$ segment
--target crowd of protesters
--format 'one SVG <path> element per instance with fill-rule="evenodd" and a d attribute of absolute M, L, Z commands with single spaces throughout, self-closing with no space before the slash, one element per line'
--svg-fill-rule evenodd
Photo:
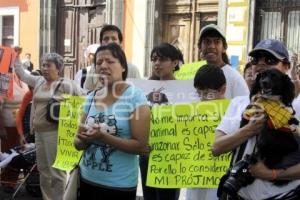
<path fill-rule="evenodd" d="M 141 79 L 137 66 L 128 63 L 124 51 L 121 46 L 123 39 L 122 33 L 118 27 L 113 25 L 105 25 L 102 29 L 99 36 L 99 44 L 90 44 L 85 51 L 84 55 L 87 60 L 88 67 L 78 70 L 74 81 L 61 77 L 64 65 L 63 57 L 56 53 L 47 53 L 42 56 L 40 71 L 25 72 L 34 70 L 30 58 L 31 54 L 26 54 L 26 60 L 20 61 L 20 49 L 16 48 L 17 57 L 14 63 L 14 78 L 15 88 L 20 88 L 19 97 L 15 97 L 16 102 L 6 101 L 1 101 L 0 128 L 1 137 L 2 149 L 6 144 L 10 148 L 18 142 L 22 145 L 27 142 L 35 142 L 36 148 L 37 165 L 40 176 L 40 184 L 43 200 L 62 200 L 67 180 L 67 173 L 52 167 L 57 151 L 58 123 L 48 119 L 47 112 L 47 105 L 53 98 L 58 101 L 64 100 L 63 94 L 81 95 L 86 97 L 83 112 L 74 143 L 75 148 L 84 152 L 79 164 L 80 170 L 80 190 L 78 199 L 122 199 L 135 200 L 138 181 L 138 170 L 141 170 L 143 194 L 145 200 L 179 200 L 180 188 L 168 189 L 163 189 L 146 186 L 148 158 L 151 149 L 148 145 L 148 141 L 150 126 L 150 107 L 144 94 L 139 88 L 126 83 L 126 78 Z M 198 43 L 201 59 L 207 63 L 198 70 L 194 78 L 194 86 L 199 96 L 199 101 L 208 101 L 216 99 L 231 99 L 230 104 L 221 122 L 216 129 L 216 135 L 212 150 L 213 155 L 218 156 L 225 153 L 233 152 L 233 159 L 230 165 L 233 166 L 247 154 L 251 154 L 256 145 L 256 139 L 267 119 L 263 118 L 250 119 L 247 125 L 240 127 L 244 111 L 251 102 L 249 95 L 253 89 L 255 79 L 263 72 L 268 69 L 277 69 L 280 73 L 289 75 L 294 84 L 294 93 L 295 99 L 291 105 L 294 109 L 296 118 L 300 118 L 300 100 L 297 98 L 300 90 L 300 79 L 297 66 L 298 62 L 297 55 L 289 55 L 285 45 L 277 40 L 268 39 L 259 42 L 249 54 L 249 62 L 245 65 L 242 75 L 231 66 L 226 52 L 228 47 L 225 35 L 215 24 L 209 24 L 201 29 Z M 237 190 L 235 196 L 216 189 L 194 188 L 187 189 L 186 200 L 215 200 L 219 199 L 230 200 L 292 200 L 300 199 L 300 139 L 298 139 L 299 147 L 293 154 L 286 156 L 284 162 L 288 163 L 293 161 L 293 165 L 284 165 L 280 168 L 270 169 L 261 161 L 249 165 L 249 171 L 255 179 L 252 183 Z M 163 43 L 153 48 L 150 56 L 153 68 L 150 80 L 164 81 L 169 80 L 175 80 L 174 72 L 180 70 L 180 66 L 184 63 L 182 52 L 176 47 L 168 43 Z M 21 103 L 20 109 L 16 116 L 5 114 L 10 103 L 15 107 Z M 101 129 L 101 122 L 111 123 L 114 128 L 108 131 Z M 280 180 L 287 181 L 284 185 L 277 185 L 272 182 Z M 7 185 L 13 189 L 16 185 Z"/>

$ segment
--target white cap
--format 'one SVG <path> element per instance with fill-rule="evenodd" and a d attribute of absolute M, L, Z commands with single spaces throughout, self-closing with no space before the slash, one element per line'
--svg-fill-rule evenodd
<path fill-rule="evenodd" d="M 89 55 L 89 54 L 93 53 L 91 54 L 95 54 L 96 50 L 100 47 L 100 44 L 91 44 L 93 45 L 89 45 L 84 52 L 84 56 L 86 59 Z"/>
<path fill-rule="evenodd" d="M 200 37 L 199 37 L 201 41 L 203 35 L 208 31 L 213 31 L 217 32 L 226 42 L 226 38 L 225 35 L 217 25 L 213 24 L 209 24 L 205 26 L 200 30 Z"/>

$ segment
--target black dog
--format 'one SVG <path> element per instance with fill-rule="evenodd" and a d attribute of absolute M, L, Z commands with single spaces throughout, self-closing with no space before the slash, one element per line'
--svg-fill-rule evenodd
<path fill-rule="evenodd" d="M 250 93 L 251 104 L 247 107 L 245 112 L 243 113 L 243 117 L 241 123 L 241 127 L 245 125 L 249 122 L 249 116 L 245 118 L 245 113 L 250 110 L 257 109 L 257 107 L 261 108 L 267 118 L 266 123 L 260 132 L 257 137 L 255 158 L 264 162 L 265 165 L 271 169 L 275 169 L 284 167 L 288 167 L 297 163 L 289 163 L 288 166 L 282 166 L 282 162 L 284 157 L 298 149 L 298 142 L 296 140 L 299 122 L 294 116 L 294 111 L 292 107 L 292 102 L 295 96 L 295 90 L 294 85 L 288 76 L 276 69 L 268 69 L 259 74 L 256 78 L 255 83 Z M 272 118 L 272 114 L 278 116 L 283 116 L 283 120 L 278 117 L 277 121 Z M 278 127 L 278 124 L 285 120 L 286 124 Z M 272 108 L 270 112 L 270 107 Z"/>

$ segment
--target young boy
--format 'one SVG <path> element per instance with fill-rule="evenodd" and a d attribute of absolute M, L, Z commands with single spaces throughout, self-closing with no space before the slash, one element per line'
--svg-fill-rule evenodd
<path fill-rule="evenodd" d="M 215 65 L 211 64 L 207 64 L 199 68 L 194 78 L 194 86 L 196 89 L 201 101 L 206 101 L 219 99 L 223 99 L 226 97 L 224 96 L 226 89 L 226 79 L 224 74 L 221 68 Z M 188 188 L 190 189 L 187 189 L 186 200 L 217 200 L 217 189 L 192 188 Z"/>

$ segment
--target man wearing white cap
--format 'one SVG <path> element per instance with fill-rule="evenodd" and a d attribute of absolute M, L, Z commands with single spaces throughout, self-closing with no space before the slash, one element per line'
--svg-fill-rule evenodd
<path fill-rule="evenodd" d="M 91 44 L 93 45 L 89 45 L 84 52 L 84 57 L 85 57 L 87 61 L 89 66 L 88 66 L 85 68 L 79 70 L 76 74 L 74 78 L 75 81 L 83 88 L 84 83 L 86 79 L 86 75 L 90 70 L 93 64 L 94 56 L 95 53 L 98 47 L 100 47 L 100 45 L 98 44 Z"/>
<path fill-rule="evenodd" d="M 220 67 L 224 73 L 226 80 L 226 86 L 225 97 L 230 99 L 239 96 L 249 95 L 249 90 L 247 85 L 245 81 L 239 72 L 230 66 L 228 57 L 226 53 L 227 47 L 227 43 L 224 35 L 217 25 L 213 24 L 209 24 L 201 29 L 199 38 L 198 43 L 198 47 L 201 53 L 202 59 L 206 60 L 208 64 L 212 64 Z M 187 190 L 186 200 L 197 200 L 199 199 L 204 200 L 217 200 L 216 189 L 191 188 Z"/>
<path fill-rule="evenodd" d="M 218 26 L 214 24 L 209 24 L 201 29 L 199 38 L 198 43 L 198 47 L 201 53 L 202 59 L 206 60 L 208 64 L 213 64 L 219 66 L 223 71 L 226 78 L 226 87 L 225 98 L 232 98 L 236 96 L 247 95 L 249 94 L 249 90 L 245 81 L 239 72 L 230 66 L 228 57 L 226 53 L 227 48 L 227 44 L 225 36 Z"/>

